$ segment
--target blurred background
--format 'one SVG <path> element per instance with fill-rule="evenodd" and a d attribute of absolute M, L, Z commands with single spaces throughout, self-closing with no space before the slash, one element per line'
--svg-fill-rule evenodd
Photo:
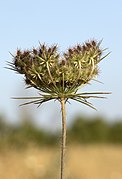
<path fill-rule="evenodd" d="M 39 43 L 46 43 L 47 45 L 58 44 L 60 53 L 77 44 L 82 43 L 88 40 L 95 39 L 99 41 L 103 39 L 101 46 L 103 48 L 108 48 L 106 52 L 111 52 L 111 54 L 99 64 L 100 73 L 97 79 L 103 83 L 92 81 L 91 85 L 85 87 L 80 91 L 103 91 L 112 92 L 112 95 L 108 95 L 108 100 L 99 100 L 93 99 L 91 101 L 98 110 L 97 112 L 87 107 L 72 101 L 66 106 L 67 110 L 67 140 L 66 175 L 67 179 L 105 179 L 122 178 L 122 99 L 122 69 L 122 55 L 121 51 L 122 45 L 122 25 L 121 21 L 122 13 L 122 4 L 121 0 L 111 1 L 100 1 L 94 0 L 90 1 L 74 0 L 66 0 L 58 1 L 54 0 L 48 1 L 37 0 L 31 1 L 5 0 L 0 2 L 0 92 L 0 178 L 5 179 L 19 179 L 24 177 L 26 179 L 51 179 L 58 178 L 59 174 L 60 156 L 60 140 L 61 118 L 61 111 L 59 103 L 55 101 L 46 103 L 39 108 L 34 105 L 23 107 L 18 106 L 25 101 L 13 100 L 12 97 L 33 96 L 39 95 L 35 89 L 26 89 L 22 75 L 16 74 L 12 71 L 5 69 L 6 65 L 6 61 L 12 62 L 12 57 L 10 53 L 15 54 L 17 48 L 24 49 L 30 49 L 33 47 L 38 47 Z M 6 168 L 8 172 L 6 174 Z"/>

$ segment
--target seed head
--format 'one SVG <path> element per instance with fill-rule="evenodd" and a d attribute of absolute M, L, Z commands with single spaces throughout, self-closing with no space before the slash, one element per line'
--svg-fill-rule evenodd
<path fill-rule="evenodd" d="M 65 94 L 69 94 L 69 92 L 76 92 L 78 88 L 84 86 L 84 84 L 88 84 L 90 80 L 97 76 L 99 72 L 98 67 L 98 63 L 101 61 L 102 57 L 102 51 L 97 42 L 93 40 L 87 42 L 82 45 L 78 44 L 78 45 L 72 48 L 69 48 L 67 52 L 65 52 L 63 56 L 60 55 L 57 50 L 57 46 L 56 45 L 49 47 L 48 47 L 44 44 L 40 44 L 39 48 L 33 48 L 32 51 L 26 50 L 25 51 L 17 50 L 16 54 L 14 58 L 13 66 L 14 70 L 21 74 L 24 74 L 26 84 L 37 89 L 46 93 Z"/>

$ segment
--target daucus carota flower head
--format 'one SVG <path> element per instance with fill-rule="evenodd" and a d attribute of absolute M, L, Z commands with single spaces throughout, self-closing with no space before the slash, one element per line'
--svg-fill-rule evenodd
<path fill-rule="evenodd" d="M 97 76 L 99 72 L 98 67 L 98 63 L 109 54 L 102 56 L 104 50 L 101 49 L 100 46 L 101 43 L 94 40 L 92 40 L 83 44 L 79 44 L 72 48 L 69 48 L 62 56 L 58 51 L 56 44 L 48 48 L 45 44 L 40 44 L 39 48 L 34 48 L 31 50 L 24 50 L 26 51 L 17 50 L 16 54 L 13 59 L 13 62 L 9 64 L 12 69 L 25 76 L 25 81 L 28 87 L 33 87 L 39 90 L 41 93 L 37 100 L 32 101 L 29 103 L 34 103 L 41 104 L 41 103 L 52 99 L 56 99 L 60 100 L 62 98 L 68 99 L 70 98 L 78 101 L 88 105 L 92 107 L 91 103 L 87 103 L 86 99 L 90 97 L 96 97 L 94 96 L 87 96 L 90 94 L 102 94 L 100 93 L 83 93 L 77 94 L 77 90 L 81 87 L 89 83 L 89 81 L 93 79 Z"/>
<path fill-rule="evenodd" d="M 39 97 L 33 97 L 15 98 L 18 99 L 31 99 L 32 101 L 27 102 L 22 105 L 34 103 L 32 104 L 38 104 L 38 106 L 47 101 L 55 99 L 59 101 L 61 105 L 62 117 L 62 133 L 61 156 L 61 179 L 64 179 L 64 157 L 66 142 L 66 120 L 65 103 L 70 99 L 77 101 L 90 107 L 96 109 L 91 103 L 86 100 L 89 98 L 105 98 L 97 95 L 102 94 L 108 94 L 104 92 L 86 92 L 78 93 L 78 89 L 89 83 L 93 79 L 97 76 L 99 72 L 98 67 L 99 62 L 109 54 L 102 56 L 104 51 L 100 47 L 100 41 L 98 44 L 96 40 L 92 40 L 82 44 L 84 45 L 79 44 L 72 48 L 69 48 L 62 56 L 58 51 L 56 44 L 48 48 L 45 44 L 40 44 L 39 48 L 34 48 L 31 50 L 26 50 L 24 51 L 18 50 L 13 58 L 13 63 L 9 62 L 9 68 L 19 73 L 24 75 L 26 83 L 28 87 L 33 87 L 39 90 Z"/>

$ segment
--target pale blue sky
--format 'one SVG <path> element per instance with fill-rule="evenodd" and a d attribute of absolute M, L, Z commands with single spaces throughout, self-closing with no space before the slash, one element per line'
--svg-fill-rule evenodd
<path fill-rule="evenodd" d="M 26 0 L 13 0 L 9 1 L 5 0 L 0 2 L 0 85 L 0 114 L 4 114 L 12 120 L 16 120 L 18 115 L 17 111 L 19 111 L 18 107 L 16 106 L 17 102 L 11 100 L 10 96 L 20 96 L 24 92 L 23 83 L 23 77 L 3 68 L 6 65 L 4 61 L 11 61 L 11 57 L 9 53 L 10 52 L 14 53 L 17 48 L 25 49 L 26 48 L 37 47 L 39 41 L 51 45 L 49 44 L 58 43 L 61 51 L 67 49 L 67 47 L 80 43 L 93 38 L 99 40 L 103 39 L 102 47 L 108 47 L 111 52 L 110 56 L 100 63 L 100 74 L 98 79 L 105 83 L 104 85 L 93 82 L 93 85 L 85 87 L 84 90 L 91 91 L 112 91 L 112 95 L 109 96 L 107 100 L 92 100 L 98 110 L 97 114 L 102 113 L 109 118 L 122 117 L 122 1 L 120 0 L 112 1 L 114 0 L 104 0 L 100 1 L 96 0 L 88 0 L 84 1 L 80 0 L 43 0 L 36 0 L 32 1 Z M 53 119 L 54 113 L 60 114 L 59 107 L 57 109 L 55 103 L 52 102 L 42 107 L 42 109 L 30 108 L 38 112 L 37 119 L 40 116 L 42 123 L 51 115 Z M 96 114 L 96 112 L 73 101 L 72 105 L 68 105 L 67 107 L 69 119 L 74 114 L 81 113 Z M 35 94 L 37 92 L 31 92 Z M 22 88 L 23 92 L 21 92 Z"/>

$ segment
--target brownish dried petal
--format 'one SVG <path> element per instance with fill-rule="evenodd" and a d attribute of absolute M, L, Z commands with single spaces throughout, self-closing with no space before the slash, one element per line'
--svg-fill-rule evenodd
<path fill-rule="evenodd" d="M 74 48 L 74 52 L 78 54 L 79 53 L 78 49 Z"/>
<path fill-rule="evenodd" d="M 88 49 L 87 48 L 84 44 L 82 47 L 83 52 L 84 52 Z"/>
<path fill-rule="evenodd" d="M 24 59 L 26 57 L 31 53 L 29 51 L 24 51 L 22 55 Z"/>
<path fill-rule="evenodd" d="M 20 56 L 21 55 L 21 51 L 19 50 L 17 50 L 17 56 Z"/>
<path fill-rule="evenodd" d="M 33 54 L 37 55 L 38 53 L 39 52 L 35 49 L 33 49 Z"/>
<path fill-rule="evenodd" d="M 61 64 L 64 65 L 66 64 L 66 61 L 64 60 L 62 60 Z"/>
<path fill-rule="evenodd" d="M 91 42 L 92 46 L 96 46 L 96 41 L 92 40 Z"/>
<path fill-rule="evenodd" d="M 52 49 L 50 47 L 48 50 L 49 55 L 51 53 Z"/>
<path fill-rule="evenodd" d="M 89 49 L 90 48 L 93 46 L 91 44 L 87 42 L 86 45 Z"/>
<path fill-rule="evenodd" d="M 77 45 L 77 48 L 80 52 L 82 49 L 83 48 L 79 45 Z"/>
<path fill-rule="evenodd" d="M 52 47 L 52 54 L 55 50 L 56 52 L 57 46 L 56 45 Z"/>
<path fill-rule="evenodd" d="M 41 54 L 43 53 L 41 47 L 39 50 L 39 56 L 43 55 Z"/>
<path fill-rule="evenodd" d="M 72 54 L 73 54 L 73 50 L 72 49 L 68 49 L 69 53 Z"/>

